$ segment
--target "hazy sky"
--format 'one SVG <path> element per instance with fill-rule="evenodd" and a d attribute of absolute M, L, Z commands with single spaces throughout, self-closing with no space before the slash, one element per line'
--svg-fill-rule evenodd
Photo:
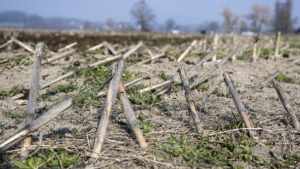
<path fill-rule="evenodd" d="M 133 5 L 138 0 L 59 0 L 0 0 L 0 11 L 11 10 L 20 10 L 30 14 L 37 14 L 46 17 L 61 17 L 82 19 L 92 21 L 103 22 L 110 17 L 117 21 L 132 21 L 132 19 L 129 12 Z M 177 23 L 182 24 L 200 24 L 206 21 L 217 21 L 222 22 L 221 12 L 224 7 L 229 7 L 234 12 L 241 15 L 249 13 L 250 7 L 254 4 L 269 5 L 273 14 L 274 10 L 274 7 L 276 0 L 147 0 L 148 5 L 151 7 L 156 15 L 156 23 L 164 23 L 169 18 L 174 18 Z M 300 0 L 294 0 L 293 16 L 298 17 L 300 23 Z"/>

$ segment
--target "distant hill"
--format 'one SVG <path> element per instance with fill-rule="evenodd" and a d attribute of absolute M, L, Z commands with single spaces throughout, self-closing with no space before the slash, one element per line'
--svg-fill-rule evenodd
<path fill-rule="evenodd" d="M 111 31 L 109 27 L 103 22 L 91 22 L 83 20 L 76 19 L 72 19 L 57 17 L 48 18 L 37 15 L 28 14 L 24 12 L 20 11 L 2 11 L 0 14 L 0 28 L 28 29 L 36 29 L 59 30 L 81 30 L 104 31 Z M 133 24 L 129 22 L 115 22 L 113 30 L 118 31 L 135 31 L 139 28 Z M 194 24 L 190 24 L 188 25 L 179 25 L 180 27 L 179 32 L 186 33 L 192 32 L 196 32 L 198 25 Z M 162 24 L 157 24 L 153 25 L 153 32 L 159 32 L 164 31 L 161 29 L 164 23 Z"/>
<path fill-rule="evenodd" d="M 92 23 L 88 23 L 87 21 L 84 21 L 76 19 L 68 19 L 59 17 L 49 18 L 45 18 L 38 15 L 31 15 L 24 13 L 26 12 L 18 11 L 3 11 L 5 12 L 0 12 L 0 27 L 5 28 L 20 28 L 39 29 L 60 30 L 81 30 L 85 28 L 83 27 L 95 28 L 96 24 Z"/>
<path fill-rule="evenodd" d="M 24 12 L 18 11 L 7 11 L 3 12 L 0 12 L 0 23 L 10 23 L 8 22 L 15 23 L 22 23 L 24 22 L 26 18 L 26 14 Z"/>

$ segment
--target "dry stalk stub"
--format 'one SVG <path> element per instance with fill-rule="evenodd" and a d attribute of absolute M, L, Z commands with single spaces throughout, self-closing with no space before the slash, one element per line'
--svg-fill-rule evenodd
<path fill-rule="evenodd" d="M 105 43 L 104 41 L 105 45 L 113 55 L 117 55 L 118 54 L 115 50 L 109 43 L 105 41 Z"/>
<path fill-rule="evenodd" d="M 141 89 L 137 92 L 142 93 L 147 92 L 158 88 L 163 86 L 168 85 L 167 87 L 157 92 L 157 95 L 161 95 L 169 91 L 170 88 L 174 82 L 174 79 L 178 78 L 178 76 L 175 76 L 171 79 L 166 81 L 159 84 L 144 88 L 145 89 Z M 215 52 L 214 51 L 212 52 L 199 60 L 196 64 L 190 67 L 186 72 L 187 73 L 188 73 L 198 66 L 201 65 L 207 61 L 208 59 L 212 57 L 212 56 Z"/>
<path fill-rule="evenodd" d="M 141 42 L 139 42 L 136 46 L 131 49 L 123 55 L 120 55 L 122 54 L 116 56 L 105 59 L 90 65 L 90 67 L 99 66 L 104 64 L 109 63 L 113 61 L 119 60 L 123 58 L 124 59 L 126 59 L 128 57 L 139 48 L 144 44 Z"/>
<path fill-rule="evenodd" d="M 144 137 L 137 120 L 136 117 L 135 113 L 131 106 L 130 102 L 127 96 L 123 85 L 121 81 L 120 85 L 119 92 L 118 94 L 121 102 L 122 102 L 123 108 L 126 118 L 127 118 L 132 130 L 134 133 L 136 137 L 141 148 L 146 148 L 147 146 L 147 144 Z"/>
<path fill-rule="evenodd" d="M 12 43 L 13 43 L 13 39 L 11 39 L 9 40 L 5 43 L 1 45 L 0 44 L 0 49 L 1 49 L 7 46 Z"/>
<path fill-rule="evenodd" d="M 54 56 L 53 57 L 46 60 L 47 61 L 42 62 L 42 64 L 48 64 L 53 62 L 57 60 L 71 55 L 75 53 L 76 51 L 76 49 L 72 49 L 68 51 L 63 52 L 65 53 L 58 54 Z"/>
<path fill-rule="evenodd" d="M 197 112 L 194 100 L 192 98 L 190 89 L 189 85 L 188 78 L 185 71 L 183 67 L 182 66 L 179 70 L 179 74 L 182 82 L 183 88 L 184 86 L 185 92 L 186 100 L 189 106 L 189 110 L 192 117 L 198 133 L 202 130 L 201 124 L 200 122 L 200 118 L 198 112 Z"/>
<path fill-rule="evenodd" d="M 157 54 L 153 56 L 149 59 L 142 61 L 138 63 L 136 63 L 136 65 L 140 65 L 144 64 L 149 63 L 157 59 L 165 56 L 165 52 L 159 54 Z"/>
<path fill-rule="evenodd" d="M 228 74 L 226 72 L 223 74 L 224 80 L 232 96 L 237 109 L 239 113 L 242 117 L 245 124 L 248 129 L 253 128 L 253 125 L 249 117 L 243 104 L 240 99 L 240 97 L 238 93 L 235 88 L 231 82 L 231 80 Z M 255 137 L 255 131 L 251 130 L 249 130 L 249 135 Z"/>
<path fill-rule="evenodd" d="M 177 61 L 178 62 L 180 62 L 189 52 L 197 43 L 197 40 L 194 40 L 190 45 L 179 57 Z"/>
<path fill-rule="evenodd" d="M 42 58 L 43 50 L 43 43 L 38 43 L 34 54 L 33 71 L 32 71 L 30 88 L 29 95 L 28 105 L 27 108 L 25 120 L 25 126 L 34 120 L 34 115 L 36 104 L 39 87 L 40 71 L 40 67 Z M 23 147 L 21 153 L 21 161 L 25 161 L 29 154 L 29 153 L 27 149 L 25 148 L 31 144 L 31 137 L 27 137 L 24 141 L 23 143 Z"/>
<path fill-rule="evenodd" d="M 101 151 L 102 149 L 102 145 L 103 145 L 109 120 L 112 109 L 112 107 L 114 103 L 120 86 L 120 82 L 123 74 L 124 68 L 124 59 L 123 59 L 121 60 L 120 60 L 117 67 L 116 68 L 113 78 L 110 83 L 109 86 L 106 99 L 104 108 L 102 112 L 101 118 L 98 126 L 97 131 L 95 138 L 94 146 L 93 150 L 92 155 L 91 154 L 92 159 L 96 159 Z"/>
<path fill-rule="evenodd" d="M 127 52 L 123 55 L 119 55 L 105 59 L 95 63 L 89 65 L 88 67 L 93 67 L 103 65 L 109 63 L 113 61 L 119 60 L 123 58 L 125 58 L 124 59 L 128 57 L 139 48 L 144 44 L 141 42 L 138 43 L 138 44 L 129 51 Z M 47 84 L 41 86 L 41 89 L 47 88 L 48 87 L 55 83 L 71 76 L 76 72 L 72 71 L 58 77 L 52 81 L 47 83 Z M 24 94 L 17 94 L 11 98 L 11 100 L 15 100 L 24 97 Z M 57 58 L 56 56 L 55 58 Z"/>
<path fill-rule="evenodd" d="M 244 98 L 248 97 L 255 93 L 256 92 L 260 89 L 264 87 L 265 86 L 270 82 L 277 76 L 281 73 L 279 72 L 281 71 L 277 70 L 272 74 L 271 74 L 268 78 L 261 82 L 256 86 L 254 87 L 249 91 L 242 96 Z"/>
<path fill-rule="evenodd" d="M 62 112 L 69 108 L 72 104 L 72 99 L 73 98 L 69 97 L 55 106 L 45 113 L 30 123 L 28 124 L 23 128 L 7 139 L 3 141 L 0 142 L 0 153 L 2 153 L 12 146 L 17 143 L 23 139 L 29 134 L 35 131 L 56 117 Z"/>
<path fill-rule="evenodd" d="M 300 131 L 300 124 L 291 106 L 288 101 L 288 99 L 285 94 L 278 82 L 274 80 L 272 80 L 272 83 L 278 95 L 278 96 L 286 111 L 288 116 L 291 120 L 293 125 L 296 130 Z"/>
<path fill-rule="evenodd" d="M 237 35 L 235 32 L 233 35 L 233 46 L 237 46 Z M 231 58 L 231 59 L 233 63 L 236 59 L 236 54 L 234 54 Z"/>
<path fill-rule="evenodd" d="M 214 37 L 212 46 L 212 50 L 215 52 L 213 56 L 212 57 L 212 61 L 216 61 L 217 59 L 217 55 L 216 57 L 217 52 L 216 54 L 218 43 L 219 38 L 218 34 L 215 34 Z"/>
<path fill-rule="evenodd" d="M 32 49 L 32 47 L 18 40 L 13 38 L 13 42 L 14 42 L 25 49 L 26 50 L 33 54 L 34 53 L 34 49 Z"/>
<path fill-rule="evenodd" d="M 99 44 L 88 49 L 88 51 L 93 51 L 99 49 L 104 46 L 106 45 L 102 42 L 102 43 Z"/>
<path fill-rule="evenodd" d="M 73 43 L 72 43 L 60 49 L 58 49 L 58 52 L 66 51 L 66 50 L 71 48 L 77 45 L 79 43 L 75 42 Z"/>
<path fill-rule="evenodd" d="M 229 58 L 230 58 L 236 53 L 238 49 L 236 49 L 238 48 L 234 49 L 218 63 L 213 66 L 215 67 L 213 67 L 201 76 L 196 79 L 195 80 L 191 85 L 191 89 L 192 89 L 197 86 L 203 82 L 208 78 L 209 78 L 209 76 L 219 68 L 225 63 L 227 62 Z"/>
<path fill-rule="evenodd" d="M 276 37 L 275 52 L 275 57 L 274 55 L 275 58 L 273 59 L 277 59 L 279 56 L 279 52 L 280 42 L 281 32 L 278 32 Z"/>
<path fill-rule="evenodd" d="M 137 78 L 131 81 L 125 83 L 124 86 L 125 87 L 129 86 L 133 84 L 137 83 L 146 78 L 147 77 L 140 77 L 138 78 Z M 101 92 L 100 92 L 96 95 L 99 97 L 105 96 L 107 92 L 108 91 L 103 91 Z"/>
<path fill-rule="evenodd" d="M 258 56 L 257 51 L 259 38 L 259 34 L 258 33 L 255 37 L 253 45 L 253 47 L 252 60 L 255 64 L 257 62 Z"/>
<path fill-rule="evenodd" d="M 215 55 L 215 51 L 212 51 L 212 52 L 202 58 L 198 61 L 197 62 L 197 63 L 190 67 L 187 71 L 187 73 L 188 73 L 200 65 L 201 65 L 206 62 L 214 55 Z"/>

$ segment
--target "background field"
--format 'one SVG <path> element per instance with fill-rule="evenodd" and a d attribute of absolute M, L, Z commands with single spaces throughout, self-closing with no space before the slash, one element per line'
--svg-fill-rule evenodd
<path fill-rule="evenodd" d="M 178 75 L 178 70 L 181 66 L 187 69 L 194 65 L 198 60 L 212 51 L 213 35 L 200 35 L 196 34 L 180 35 L 153 33 L 107 33 L 59 31 L 13 30 L 0 30 L 0 44 L 5 43 L 13 36 L 17 39 L 33 47 L 39 42 L 44 42 L 48 49 L 55 52 L 60 48 L 74 42 L 79 43 L 73 48 L 77 50 L 74 54 L 41 67 L 40 84 L 44 84 L 67 72 L 72 70 L 77 73 L 70 77 L 39 91 L 36 115 L 38 117 L 69 95 L 73 97 L 73 106 L 32 134 L 33 139 L 32 154 L 26 164 L 19 161 L 20 142 L 3 154 L 0 168 L 29 166 L 34 167 L 42 166 L 50 168 L 83 168 L 91 153 L 97 128 L 106 97 L 96 97 L 99 92 L 107 90 L 109 78 L 113 75 L 112 71 L 113 67 L 112 63 L 88 69 L 88 65 L 102 59 L 114 56 L 105 47 L 94 51 L 87 51 L 87 49 L 104 41 L 110 43 L 116 51 L 125 48 L 124 53 L 134 45 L 141 41 L 146 44 L 125 60 L 126 70 L 122 78 L 124 83 L 142 76 L 148 78 L 125 88 L 129 97 L 148 145 L 146 149 L 140 149 L 131 130 L 118 99 L 114 103 L 103 149 L 98 159 L 94 164 L 99 168 L 184 168 L 188 167 L 229 168 L 293 168 L 300 165 L 300 142 L 299 131 L 294 130 L 273 86 L 269 84 L 249 97 L 243 98 L 245 93 L 279 69 L 282 73 L 275 78 L 279 82 L 287 96 L 296 116 L 300 119 L 300 73 L 299 64 L 291 63 L 300 57 L 300 37 L 296 35 L 285 35 L 281 37 L 280 50 L 280 57 L 275 60 L 271 59 L 274 54 L 275 35 L 261 35 L 258 47 L 259 58 L 255 64 L 251 61 L 254 36 L 246 36 L 236 35 L 237 42 L 233 45 L 233 34 L 221 34 L 217 48 L 217 62 L 209 61 L 189 72 L 187 76 L 202 75 L 208 71 L 229 53 L 231 48 L 249 46 L 244 50 L 236 55 L 237 60 L 233 61 L 231 59 L 209 76 L 205 82 L 192 89 L 192 95 L 203 126 L 203 132 L 197 133 L 186 102 L 185 93 Z M 27 96 L 16 101 L 9 100 L 11 97 L 29 87 L 33 55 L 14 43 L 13 50 L 8 52 L 6 48 L 0 50 L 0 61 L 7 59 L 7 63 L 0 65 L 0 130 L 1 140 L 7 138 L 24 126 Z M 228 72 L 256 129 L 257 139 L 249 137 L 243 121 L 236 108 L 230 93 L 223 79 L 223 72 Z M 166 81 L 175 76 L 175 83 L 166 94 L 160 95 L 155 93 L 166 86 L 140 94 L 138 90 Z M 155 60 L 148 64 L 136 65 L 140 61 L 150 58 L 150 52 L 154 55 L 160 53 L 167 44 L 166 57 Z M 188 47 L 193 40 L 198 40 L 197 44 L 180 63 L 175 62 L 182 52 Z M 207 50 L 202 46 L 205 39 L 207 43 Z M 44 52 L 44 58 L 52 56 Z M 38 146 L 41 149 L 35 152 Z M 42 140 L 40 147 L 38 141 Z"/>

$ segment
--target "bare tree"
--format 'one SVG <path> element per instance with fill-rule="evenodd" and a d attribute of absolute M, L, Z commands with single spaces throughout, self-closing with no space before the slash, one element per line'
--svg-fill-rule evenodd
<path fill-rule="evenodd" d="M 251 21 L 251 27 L 253 32 L 260 33 L 263 26 L 268 27 L 269 27 L 271 22 L 270 21 L 270 10 L 269 6 L 263 6 L 256 4 L 252 6 L 251 10 L 252 10 L 250 14 L 249 14 L 247 18 Z"/>
<path fill-rule="evenodd" d="M 174 19 L 168 19 L 165 24 L 165 28 L 167 32 L 171 32 L 172 30 L 177 28 L 176 23 Z"/>
<path fill-rule="evenodd" d="M 141 0 L 134 4 L 131 10 L 131 14 L 132 16 L 135 20 L 136 24 L 140 26 L 141 31 L 151 31 L 151 24 L 154 22 L 155 16 L 153 12 L 152 8 L 150 8 L 147 4 L 145 0 Z"/>
<path fill-rule="evenodd" d="M 89 21 L 85 21 L 83 25 L 83 30 L 91 30 L 92 25 L 91 24 Z"/>
<path fill-rule="evenodd" d="M 215 33 L 219 30 L 220 27 L 218 22 L 214 21 L 213 21 L 209 22 L 209 24 L 207 25 L 207 29 Z"/>
<path fill-rule="evenodd" d="M 239 30 L 240 33 L 244 32 L 249 31 L 249 27 L 247 23 L 245 22 L 247 21 L 242 20 L 241 22 L 240 20 L 239 27 L 240 27 Z"/>
<path fill-rule="evenodd" d="M 111 18 L 107 18 L 106 21 L 106 25 L 111 32 L 112 29 L 113 31 L 115 27 L 115 23 L 113 19 Z"/>
<path fill-rule="evenodd" d="M 237 25 L 239 20 L 239 17 L 235 14 L 228 8 L 224 8 L 222 12 L 223 18 L 224 16 L 223 26 L 224 26 L 227 33 L 229 33 L 233 32 Z"/>
<path fill-rule="evenodd" d="M 275 10 L 274 27 L 274 31 L 278 32 L 279 31 L 283 32 L 284 33 L 291 33 L 293 30 L 294 25 L 296 22 L 296 18 L 292 18 L 292 11 L 293 5 L 292 0 L 288 0 L 285 2 L 281 2 L 277 1 L 276 3 Z"/>

